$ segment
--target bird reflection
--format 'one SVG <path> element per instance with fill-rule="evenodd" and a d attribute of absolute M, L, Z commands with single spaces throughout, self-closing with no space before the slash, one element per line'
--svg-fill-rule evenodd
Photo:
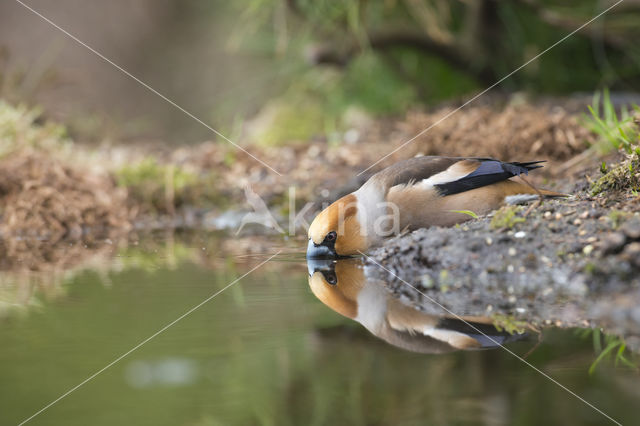
<path fill-rule="evenodd" d="M 392 345 L 410 351 L 422 353 L 443 353 L 459 350 L 470 350 L 494 348 L 507 342 L 522 339 L 523 335 L 513 335 L 497 329 L 490 318 L 469 316 L 462 317 L 448 316 L 438 316 L 424 313 L 406 305 L 391 295 L 384 287 L 384 283 L 366 278 L 361 260 L 357 259 L 330 260 L 326 259 L 308 259 L 309 284 L 314 295 L 328 307 L 342 315 L 358 322 L 374 335 Z"/>

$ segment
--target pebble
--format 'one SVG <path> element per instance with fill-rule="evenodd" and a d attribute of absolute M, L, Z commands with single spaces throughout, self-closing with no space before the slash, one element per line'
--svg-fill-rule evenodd
<path fill-rule="evenodd" d="M 634 242 L 627 245 L 623 251 L 622 256 L 626 259 L 632 264 L 640 269 L 640 242 Z"/>
<path fill-rule="evenodd" d="M 633 240 L 640 240 L 640 220 L 635 220 L 633 219 L 626 222 L 621 226 L 620 230 L 628 237 Z"/>
<path fill-rule="evenodd" d="M 508 254 L 511 256 L 515 256 L 517 255 L 517 251 L 514 247 L 510 247 L 508 250 Z"/>
<path fill-rule="evenodd" d="M 582 219 L 587 219 L 589 216 L 589 211 L 585 211 L 578 216 Z"/>
<path fill-rule="evenodd" d="M 624 234 L 620 232 L 615 232 L 609 234 L 603 238 L 600 244 L 600 248 L 603 254 L 610 254 L 620 252 L 626 242 L 626 238 Z"/>
<path fill-rule="evenodd" d="M 577 218 L 573 221 L 573 225 L 576 225 L 577 226 L 582 224 L 582 220 L 578 218 Z"/>
<path fill-rule="evenodd" d="M 594 250 L 594 246 L 590 244 L 586 246 L 582 250 L 585 255 L 589 255 Z"/>
<path fill-rule="evenodd" d="M 485 240 L 486 244 L 489 246 L 491 246 L 493 243 L 493 241 L 491 237 L 487 237 Z"/>
<path fill-rule="evenodd" d="M 522 231 L 519 231 L 514 234 L 514 238 L 521 239 L 527 236 L 526 232 Z"/>
<path fill-rule="evenodd" d="M 546 211 L 544 214 L 544 218 L 547 219 L 551 218 L 552 214 L 550 211 Z"/>

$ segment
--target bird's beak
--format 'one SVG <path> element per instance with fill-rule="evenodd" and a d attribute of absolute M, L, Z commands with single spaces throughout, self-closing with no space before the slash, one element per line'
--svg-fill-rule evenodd
<path fill-rule="evenodd" d="M 313 276 L 314 273 L 319 272 L 335 272 L 335 264 L 336 260 L 328 259 L 308 258 L 307 263 L 309 277 Z"/>
<path fill-rule="evenodd" d="M 336 253 L 334 248 L 326 245 L 320 244 L 315 244 L 310 237 L 308 244 L 307 251 L 306 255 L 307 259 L 332 259 L 338 257 Z"/>

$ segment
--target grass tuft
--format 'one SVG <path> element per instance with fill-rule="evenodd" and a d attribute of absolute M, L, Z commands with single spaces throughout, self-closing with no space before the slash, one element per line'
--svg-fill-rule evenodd
<path fill-rule="evenodd" d="M 517 213 L 521 210 L 521 206 L 504 206 L 495 212 L 490 224 L 491 229 L 509 229 L 513 228 L 516 224 L 525 222 L 525 218 L 518 216 Z"/>

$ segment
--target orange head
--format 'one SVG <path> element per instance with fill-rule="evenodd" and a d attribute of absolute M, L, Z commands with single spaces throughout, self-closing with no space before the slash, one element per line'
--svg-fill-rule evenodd
<path fill-rule="evenodd" d="M 315 217 L 308 231 L 309 242 L 307 252 L 307 258 L 336 257 L 354 255 L 367 249 L 366 239 L 362 234 L 360 225 L 356 214 L 358 210 L 356 195 L 350 194 L 333 203 Z"/>
<path fill-rule="evenodd" d="M 354 319 L 358 313 L 358 308 L 357 297 L 365 282 L 364 272 L 359 265 L 347 259 L 336 262 L 328 260 L 308 260 L 309 274 L 309 284 L 312 291 L 317 298 L 333 310 L 344 316 Z"/>

